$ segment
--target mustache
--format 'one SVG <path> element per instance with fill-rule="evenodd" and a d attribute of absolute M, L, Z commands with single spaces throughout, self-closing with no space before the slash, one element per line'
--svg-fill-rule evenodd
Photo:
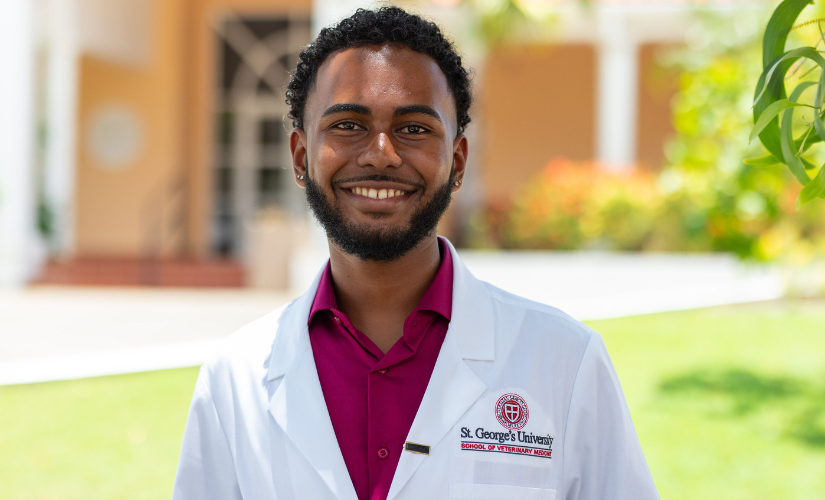
<path fill-rule="evenodd" d="M 350 177 L 343 179 L 338 179 L 332 182 L 333 185 L 347 183 L 368 181 L 385 182 L 392 182 L 412 186 L 419 189 L 425 187 L 422 183 L 384 174 L 369 174 L 371 175 L 366 175 Z"/>

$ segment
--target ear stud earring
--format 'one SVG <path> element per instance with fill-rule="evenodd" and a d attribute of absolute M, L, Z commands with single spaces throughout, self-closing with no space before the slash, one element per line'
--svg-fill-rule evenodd
<path fill-rule="evenodd" d="M 303 175 L 298 175 L 297 178 L 299 180 L 304 180 L 305 178 L 305 176 Z"/>
<path fill-rule="evenodd" d="M 459 179 L 454 182 L 454 185 L 457 187 L 461 185 L 462 184 L 462 180 Z"/>

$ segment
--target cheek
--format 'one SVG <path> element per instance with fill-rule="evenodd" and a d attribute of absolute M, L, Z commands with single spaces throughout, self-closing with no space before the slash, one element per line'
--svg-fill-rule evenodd
<path fill-rule="evenodd" d="M 430 151 L 419 150 L 410 153 L 408 156 L 410 163 L 416 165 L 419 172 L 422 177 L 428 180 L 429 183 L 440 185 L 448 180 L 453 157 L 445 151 L 434 150 Z"/>
<path fill-rule="evenodd" d="M 349 156 L 348 152 L 344 149 L 331 144 L 321 144 L 317 150 L 310 154 L 315 176 L 319 178 L 328 180 L 332 178 L 339 169 L 347 163 Z"/>

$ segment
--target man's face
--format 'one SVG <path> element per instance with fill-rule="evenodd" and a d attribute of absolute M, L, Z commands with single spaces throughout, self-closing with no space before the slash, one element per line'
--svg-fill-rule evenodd
<path fill-rule="evenodd" d="M 383 45 L 347 49 L 333 54 L 320 67 L 305 108 L 304 129 L 295 129 L 290 137 L 295 175 L 304 175 L 308 202 L 334 244 L 346 252 L 367 260 L 389 261 L 400 257 L 433 232 L 456 187 L 451 180 L 463 178 L 467 147 L 466 137 L 457 133 L 455 104 L 444 74 L 432 58 L 401 46 Z"/>

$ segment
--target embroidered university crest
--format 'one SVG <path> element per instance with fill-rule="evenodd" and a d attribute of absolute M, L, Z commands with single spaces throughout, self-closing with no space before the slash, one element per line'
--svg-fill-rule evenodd
<path fill-rule="evenodd" d="M 526 424 L 529 417 L 529 413 L 527 405 L 523 398 L 516 394 L 511 393 L 503 395 L 497 402 L 495 409 L 495 415 L 499 423 L 507 429 L 514 430 L 522 429 Z"/>

